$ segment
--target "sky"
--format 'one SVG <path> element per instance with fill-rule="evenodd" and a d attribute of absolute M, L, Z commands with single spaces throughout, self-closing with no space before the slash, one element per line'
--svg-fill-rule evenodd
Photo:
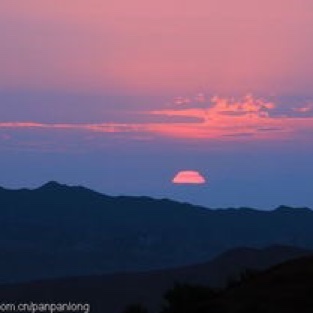
<path fill-rule="evenodd" d="M 0 4 L 0 38 L 1 42 L 0 77 L 0 185 L 7 188 L 35 188 L 52 179 L 70 185 L 82 185 L 110 195 L 131 195 L 173 199 L 204 205 L 211 208 L 248 206 L 263 209 L 271 209 L 282 204 L 296 206 L 313 206 L 312 188 L 313 170 L 312 156 L 313 150 L 313 2 L 309 0 L 198 0 L 189 1 L 167 0 L 152 1 L 142 0 L 125 1 L 75 0 L 34 0 L 22 1 L 2 0 Z M 173 183 L 179 173 L 198 173 L 202 183 Z"/>

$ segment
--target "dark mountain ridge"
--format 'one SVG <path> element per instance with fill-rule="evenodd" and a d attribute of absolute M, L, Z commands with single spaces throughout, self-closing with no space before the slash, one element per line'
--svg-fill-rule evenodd
<path fill-rule="evenodd" d="M 187 309 L 184 303 L 184 313 L 202 313 L 206 312 L 215 313 L 246 313 L 250 312 L 265 313 L 292 313 L 296 312 L 307 313 L 311 313 L 313 306 L 313 256 L 311 255 L 284 262 L 262 272 L 258 273 L 249 278 L 243 279 L 243 281 L 232 287 L 222 291 L 215 296 L 192 303 Z M 168 308 L 170 309 L 161 313 L 175 313 L 177 308 Z"/>
<path fill-rule="evenodd" d="M 46 303 L 52 300 L 56 302 L 89 303 L 93 312 L 117 313 L 122 311 L 125 307 L 133 303 L 140 303 L 149 308 L 149 312 L 158 312 L 162 306 L 162 299 L 164 294 L 177 283 L 208 286 L 216 288 L 225 287 L 229 280 L 237 281 L 245 270 L 263 270 L 287 260 L 293 259 L 312 254 L 313 250 L 308 250 L 284 246 L 272 246 L 264 249 L 246 248 L 233 249 L 223 253 L 209 262 L 185 267 L 170 269 L 144 272 L 124 273 L 85 277 L 77 277 L 8 285 L 0 285 L 0 299 L 8 303 L 23 303 L 31 300 L 37 303 Z"/>
<path fill-rule="evenodd" d="M 0 188 L 0 282 L 9 282 L 68 276 L 100 274 L 121 271 L 135 271 L 174 267 L 207 261 L 218 254 L 232 248 L 245 246 L 250 247 L 264 247 L 275 244 L 296 246 L 313 249 L 313 212 L 307 208 L 291 208 L 284 206 L 272 211 L 258 211 L 249 208 L 214 210 L 165 199 L 158 200 L 147 197 L 115 197 L 104 195 L 83 187 L 71 187 L 54 182 L 50 182 L 41 187 L 33 190 L 28 189 L 12 190 Z"/>

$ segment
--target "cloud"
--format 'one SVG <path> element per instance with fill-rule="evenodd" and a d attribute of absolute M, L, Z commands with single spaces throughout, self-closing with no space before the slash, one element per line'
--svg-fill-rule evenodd
<path fill-rule="evenodd" d="M 82 124 L 68 123 L 47 123 L 25 122 L 0 122 L 0 128 L 11 128 L 16 129 L 20 128 L 47 129 L 52 129 L 75 130 L 82 130 L 95 132 L 112 133 L 137 132 L 145 128 L 144 125 L 112 123 L 106 123 L 86 124 L 80 123 Z"/>
<path fill-rule="evenodd" d="M 305 106 L 293 108 L 294 111 L 300 113 L 305 113 L 312 112 L 313 110 L 313 103 L 309 103 L 305 105 Z"/>
<path fill-rule="evenodd" d="M 230 114 L 235 113 L 243 115 L 249 114 L 249 116 L 266 117 L 268 116 L 269 111 L 275 108 L 275 103 L 265 101 L 261 99 L 255 98 L 250 94 L 249 94 L 239 101 L 232 98 L 233 99 L 222 98 L 215 96 L 211 100 L 214 106 L 211 110 L 212 113 L 223 114 Z"/>
<path fill-rule="evenodd" d="M 248 94 L 240 99 L 228 98 L 224 98 L 216 96 L 212 97 L 210 102 L 206 108 L 180 108 L 151 111 L 150 114 L 156 115 L 199 119 L 198 122 L 190 123 L 179 123 L 168 125 L 165 127 L 157 127 L 156 131 L 173 136 L 191 138 L 215 138 L 231 136 L 243 137 L 239 134 L 247 134 L 254 136 L 264 137 L 264 134 L 258 134 L 260 128 L 272 129 L 276 131 L 282 130 L 276 124 L 278 120 L 270 117 L 270 111 L 276 107 L 273 102 L 266 101 Z"/>
<path fill-rule="evenodd" d="M 286 115 L 282 116 L 278 116 L 273 113 L 276 108 L 276 104 L 251 95 L 247 95 L 239 99 L 230 98 L 212 97 L 210 102 L 204 108 L 191 107 L 193 103 L 188 104 L 189 107 L 172 104 L 174 108 L 159 110 L 155 110 L 140 113 L 140 121 L 129 123 L 118 123 L 114 122 L 106 123 L 53 123 L 23 122 L 4 122 L 0 123 L 0 128 L 5 129 L 37 129 L 73 131 L 81 131 L 123 136 L 130 139 L 141 138 L 148 138 L 151 140 L 156 137 L 177 139 L 196 140 L 285 140 L 313 132 L 313 117 L 303 115 L 299 116 Z M 145 113 L 149 121 L 154 116 L 159 116 L 159 122 L 152 122 L 142 121 L 142 113 Z M 302 108 L 303 113 L 308 112 Z"/>

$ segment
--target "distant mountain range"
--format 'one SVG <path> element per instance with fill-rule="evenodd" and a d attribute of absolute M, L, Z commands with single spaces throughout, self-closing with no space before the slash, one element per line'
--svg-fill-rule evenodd
<path fill-rule="evenodd" d="M 225 287 L 230 281 L 235 286 L 241 275 L 247 270 L 261 271 L 279 263 L 308 255 L 312 255 L 313 251 L 284 246 L 273 246 L 263 249 L 241 248 L 228 251 L 208 262 L 191 266 L 172 269 L 132 273 L 125 273 L 96 276 L 61 279 L 9 285 L 0 285 L 0 299 L 6 303 L 27 303 L 31 301 L 35 303 L 58 303 L 89 303 L 92 312 L 120 313 L 130 304 L 137 303 L 143 304 L 151 312 L 159 312 L 162 306 L 164 294 L 177 283 L 215 287 Z M 222 292 L 228 297 L 234 302 L 232 293 Z"/>
<path fill-rule="evenodd" d="M 265 247 L 271 245 L 290 245 L 309 249 L 313 249 L 313 212 L 307 208 L 291 208 L 282 206 L 272 211 L 259 211 L 248 208 L 215 210 L 169 200 L 157 200 L 146 197 L 114 197 L 103 195 L 83 187 L 71 187 L 54 182 L 50 182 L 37 189 L 31 190 L 27 189 L 11 190 L 0 188 L 0 282 L 13 282 L 49 278 L 102 274 L 120 271 L 133 271 L 157 269 L 187 265 L 207 261 L 227 250 L 239 247 Z"/>

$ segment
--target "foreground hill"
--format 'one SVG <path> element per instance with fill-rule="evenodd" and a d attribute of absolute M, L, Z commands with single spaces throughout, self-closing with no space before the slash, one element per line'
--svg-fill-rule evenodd
<path fill-rule="evenodd" d="M 236 286 L 219 292 L 214 292 L 207 290 L 205 295 L 205 288 L 194 287 L 180 288 L 171 291 L 169 304 L 165 310 L 162 310 L 162 313 L 245 313 L 249 313 L 253 312 L 260 313 L 311 313 L 313 308 L 313 256 L 308 256 L 278 265 L 262 273 L 257 274 L 244 280 Z M 192 298 L 188 299 L 187 295 L 193 293 Z M 185 298 L 180 297 L 184 294 Z M 199 290 L 201 291 L 200 297 Z"/>
<path fill-rule="evenodd" d="M 161 307 L 163 295 L 176 283 L 199 284 L 214 287 L 225 286 L 229 280 L 236 280 L 246 269 L 263 270 L 281 262 L 313 253 L 310 251 L 293 247 L 273 246 L 265 249 L 240 248 L 228 251 L 213 259 L 212 261 L 197 265 L 173 269 L 135 273 L 125 273 L 91 277 L 83 277 L 10 285 L 0 285 L 0 299 L 6 303 L 27 303 L 31 301 L 38 303 L 60 302 L 85 303 L 90 304 L 93 312 L 119 313 L 128 305 L 134 303 L 144 304 L 152 312 L 158 312 Z"/>
<path fill-rule="evenodd" d="M 245 208 L 240 209 L 212 210 L 184 203 L 180 203 L 168 200 L 157 200 L 145 197 L 112 197 L 100 194 L 82 187 L 71 187 L 54 182 L 50 182 L 40 188 L 32 190 L 25 189 L 15 190 L 0 189 L 0 282 L 24 281 L 37 279 L 83 275 L 101 274 L 117 271 L 136 271 L 180 266 L 207 261 L 221 252 L 237 247 L 263 247 L 274 244 L 299 246 L 309 249 L 313 248 L 313 212 L 306 208 L 296 208 L 280 207 L 273 211 L 261 211 Z"/>

